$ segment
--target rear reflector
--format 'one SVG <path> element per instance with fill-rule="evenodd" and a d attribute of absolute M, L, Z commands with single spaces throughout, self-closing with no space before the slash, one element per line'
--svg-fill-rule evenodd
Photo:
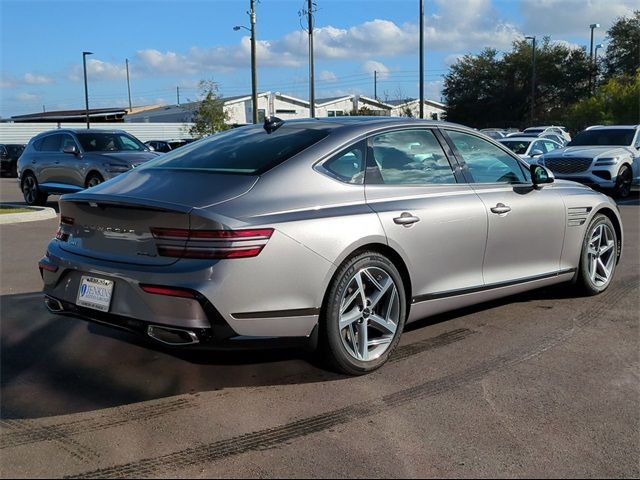
<path fill-rule="evenodd" d="M 272 235 L 274 230 L 270 228 L 231 230 L 199 230 L 156 228 L 152 228 L 151 232 L 158 243 L 157 247 L 159 256 L 169 257 L 199 259 L 221 259 L 250 258 L 259 255 Z"/>
<path fill-rule="evenodd" d="M 196 293 L 190 290 L 186 289 L 164 286 L 153 285 L 145 284 L 140 284 L 141 289 L 148 293 L 153 294 L 178 297 L 196 299 Z"/>

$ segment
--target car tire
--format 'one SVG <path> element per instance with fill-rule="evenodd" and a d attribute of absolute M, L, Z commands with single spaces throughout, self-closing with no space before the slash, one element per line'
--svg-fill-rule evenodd
<path fill-rule="evenodd" d="M 405 324 L 407 303 L 402 277 L 393 263 L 386 257 L 376 252 L 366 251 L 352 257 L 343 263 L 336 273 L 330 285 L 325 299 L 320 326 L 320 352 L 323 359 L 331 367 L 339 372 L 351 375 L 362 375 L 376 370 L 386 362 L 398 343 Z"/>
<path fill-rule="evenodd" d="M 46 205 L 48 195 L 40 190 L 36 177 L 31 173 L 27 173 L 23 176 L 22 183 L 22 189 L 24 198 L 26 203 L 31 206 L 42 206 Z"/>
<path fill-rule="evenodd" d="M 615 273 L 619 252 L 618 240 L 616 230 L 610 219 L 604 215 L 598 213 L 588 226 L 582 245 L 580 264 L 578 269 L 576 286 L 586 295 L 596 295 L 601 293 L 609 287 Z"/>
<path fill-rule="evenodd" d="M 616 183 L 613 194 L 615 198 L 626 198 L 630 195 L 633 176 L 631 169 L 628 165 L 624 164 L 620 169 L 616 178 Z"/>
<path fill-rule="evenodd" d="M 85 188 L 91 188 L 98 185 L 103 182 L 104 182 L 104 178 L 98 173 L 94 173 L 96 172 L 90 174 L 87 178 L 85 182 Z"/>

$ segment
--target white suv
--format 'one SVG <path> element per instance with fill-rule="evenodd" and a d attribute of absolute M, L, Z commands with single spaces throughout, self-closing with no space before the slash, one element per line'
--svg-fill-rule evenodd
<path fill-rule="evenodd" d="M 634 126 L 596 126 L 588 128 L 577 135 L 565 148 L 556 150 L 541 157 L 538 163 L 545 166 L 553 172 L 556 178 L 571 180 L 613 191 L 614 196 L 621 198 L 627 197 L 631 191 L 632 187 L 640 185 L 640 125 Z"/>

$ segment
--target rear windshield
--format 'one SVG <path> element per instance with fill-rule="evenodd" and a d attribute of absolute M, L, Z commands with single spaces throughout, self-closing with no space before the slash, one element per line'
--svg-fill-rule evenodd
<path fill-rule="evenodd" d="M 6 145 L 6 148 L 8 152 L 9 157 L 13 159 L 15 159 L 19 158 L 25 148 L 24 145 Z"/>
<path fill-rule="evenodd" d="M 220 173 L 259 175 L 280 164 L 323 139 L 329 134 L 329 130 L 288 127 L 284 126 L 269 135 L 262 127 L 249 126 L 227 131 L 171 151 L 155 160 L 146 163 L 142 168 L 153 168 L 191 170 L 203 170 Z"/>
<path fill-rule="evenodd" d="M 519 140 L 518 141 L 512 140 L 508 141 L 504 140 L 500 142 L 508 148 L 515 153 L 519 155 L 523 155 L 526 153 L 527 149 L 531 142 Z"/>
<path fill-rule="evenodd" d="M 147 151 L 148 149 L 145 145 L 135 138 L 129 135 L 122 133 L 107 133 L 98 132 L 94 133 L 81 133 L 77 134 L 78 139 L 82 147 L 85 152 L 102 151 Z"/>
<path fill-rule="evenodd" d="M 631 146 L 632 144 L 635 133 L 634 129 L 628 128 L 630 129 L 608 129 L 586 130 L 578 134 L 568 145 L 573 146 Z"/>

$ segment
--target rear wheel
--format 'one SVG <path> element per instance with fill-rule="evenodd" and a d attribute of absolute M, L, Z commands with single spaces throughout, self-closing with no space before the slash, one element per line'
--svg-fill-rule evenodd
<path fill-rule="evenodd" d="M 22 189 L 24 198 L 27 204 L 33 206 L 44 206 L 47 201 L 48 195 L 41 191 L 38 184 L 36 177 L 30 173 L 26 173 L 22 181 Z"/>
<path fill-rule="evenodd" d="M 98 173 L 93 173 L 88 176 L 86 181 L 85 184 L 85 188 L 90 188 L 98 185 L 104 181 L 103 177 Z"/>
<path fill-rule="evenodd" d="M 329 290 L 321 326 L 321 349 L 326 359 L 333 367 L 341 372 L 352 375 L 360 375 L 373 371 L 385 363 L 396 346 L 405 324 L 406 308 L 406 297 L 401 276 L 391 261 L 377 252 L 364 252 L 346 261 L 336 274 Z"/>
<path fill-rule="evenodd" d="M 596 295 L 607 289 L 611 282 L 616 269 L 618 252 L 618 241 L 615 229 L 610 219 L 604 215 L 598 213 L 589 225 L 583 242 L 581 258 L 578 273 L 577 284 L 587 295 Z"/>
<path fill-rule="evenodd" d="M 614 188 L 614 196 L 617 198 L 625 198 L 629 196 L 631 192 L 632 180 L 633 180 L 631 168 L 627 165 L 623 165 L 620 169 L 617 176 L 616 180 L 616 184 Z"/>

